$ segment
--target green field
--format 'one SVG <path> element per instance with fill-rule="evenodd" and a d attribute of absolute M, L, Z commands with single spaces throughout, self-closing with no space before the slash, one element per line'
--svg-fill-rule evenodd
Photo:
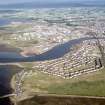
<path fill-rule="evenodd" d="M 83 76 L 79 76 L 71 79 L 63 79 L 59 77 L 53 76 L 48 75 L 43 73 L 37 72 L 35 72 L 32 76 L 26 77 L 24 78 L 23 83 L 23 87 L 24 93 L 29 95 L 39 93 L 49 93 L 54 94 L 71 95 L 75 95 L 92 96 L 105 96 L 105 71 L 103 68 L 103 70 L 88 74 L 84 74 Z"/>

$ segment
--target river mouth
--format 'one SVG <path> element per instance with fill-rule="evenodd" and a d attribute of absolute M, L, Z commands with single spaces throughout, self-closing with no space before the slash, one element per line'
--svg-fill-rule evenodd
<path fill-rule="evenodd" d="M 29 57 L 25 57 L 18 53 L 5 52 L 4 54 L 4 52 L 0 52 L 0 62 L 4 63 L 17 62 L 31 62 L 40 61 L 49 60 L 56 59 L 61 57 L 67 53 L 70 52 L 71 47 L 76 44 L 78 44 L 85 40 L 96 39 L 91 37 L 85 37 L 87 38 L 83 38 L 71 40 L 63 44 L 55 46 L 55 47 L 48 51 L 44 53 L 37 55 Z M 11 81 L 12 77 L 23 69 L 24 68 L 22 68 L 17 65 L 13 65 L 1 64 L 0 67 L 0 96 L 2 96 L 13 93 L 13 89 L 11 87 Z M 0 99 L 0 102 L 3 102 L 3 103 L 8 102 L 6 104 L 2 104 L 2 103 L 0 105 L 12 105 L 10 100 L 8 99 L 10 98 L 6 98 L 4 99 Z M 100 37 L 100 39 L 103 39 L 103 37 Z M 4 101 L 5 99 L 5 102 Z"/>
<path fill-rule="evenodd" d="M 10 94 L 14 93 L 13 92 L 13 90 L 11 86 L 11 81 L 14 75 L 22 70 L 23 69 L 16 65 L 0 65 L 0 97 Z M 0 105 L 13 105 L 10 99 L 8 97 L 6 98 L 1 98 L 0 101 Z"/>
<path fill-rule="evenodd" d="M 84 41 L 87 40 L 96 40 L 96 38 L 90 37 L 86 37 L 82 38 L 71 40 L 63 44 L 60 44 L 54 47 L 46 52 L 45 52 L 41 54 L 37 54 L 39 55 L 25 57 L 23 56 L 19 53 L 16 53 L 12 52 L 14 53 L 10 52 L 0 52 L 0 61 L 1 63 L 16 62 L 32 62 L 39 61 L 52 60 L 57 59 L 62 57 L 67 53 L 69 53 L 72 47 L 73 46 L 77 44 L 79 44 Z M 105 37 L 97 37 L 100 39 L 105 39 Z"/>

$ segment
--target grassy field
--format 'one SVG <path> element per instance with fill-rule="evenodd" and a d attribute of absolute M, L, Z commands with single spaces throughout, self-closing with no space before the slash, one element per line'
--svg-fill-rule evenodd
<path fill-rule="evenodd" d="M 29 95 L 37 93 L 37 92 L 42 93 L 60 94 L 65 95 L 63 94 L 68 95 L 75 95 L 92 96 L 105 96 L 105 71 L 103 68 L 103 70 L 95 72 L 90 74 L 86 74 L 82 76 L 80 76 L 70 79 L 63 79 L 59 77 L 53 76 L 48 75 L 43 73 L 37 72 L 33 73 L 33 75 L 28 77 L 25 77 L 23 81 L 23 87 L 24 93 Z"/>
<path fill-rule="evenodd" d="M 52 86 L 48 88 L 48 92 L 50 93 L 63 94 L 67 94 L 78 95 L 82 95 L 86 96 L 84 95 L 93 96 L 105 96 L 105 81 L 99 80 L 101 81 L 95 81 L 91 82 L 83 81 L 75 83 L 69 84 L 65 83 L 61 85 Z"/>

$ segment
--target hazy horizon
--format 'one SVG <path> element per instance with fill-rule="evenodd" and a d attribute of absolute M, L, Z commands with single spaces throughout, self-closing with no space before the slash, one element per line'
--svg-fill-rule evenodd
<path fill-rule="evenodd" d="M 23 3 L 34 2 L 39 4 L 42 3 L 56 3 L 54 4 L 59 3 L 65 3 L 69 2 L 70 4 L 70 2 L 75 3 L 83 3 L 81 2 L 86 3 L 90 3 L 88 2 L 93 3 L 99 2 L 97 3 L 105 2 L 105 0 L 52 0 L 54 1 L 48 0 L 17 0 L 19 1 L 15 0 L 8 0 L 10 1 L 5 0 L 1 0 L 0 3 L 0 5 L 4 5 L 7 4 L 5 5 L 12 4 L 16 4 Z"/>

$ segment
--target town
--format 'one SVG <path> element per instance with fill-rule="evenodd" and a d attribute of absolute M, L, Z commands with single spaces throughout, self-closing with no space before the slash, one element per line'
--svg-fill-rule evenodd
<path fill-rule="evenodd" d="M 62 88 L 67 86 L 72 85 L 72 82 L 77 83 L 84 80 L 87 84 L 87 80 L 94 81 L 99 81 L 101 77 L 100 77 L 100 73 L 105 74 L 103 73 L 105 65 L 105 18 L 104 14 L 105 14 L 103 9 L 93 8 L 88 8 L 82 9 L 84 8 L 62 8 L 58 9 L 50 8 L 52 9 L 47 9 L 20 10 L 11 13 L 11 9 L 9 13 L 1 13 L 0 16 L 1 18 L 5 17 L 9 18 L 5 20 L 9 23 L 4 25 L 0 27 L 0 64 L 9 67 L 6 65 L 16 65 L 20 66 L 21 70 L 17 72 L 13 75 L 12 82 L 12 87 L 14 90 L 14 94 L 16 98 L 20 99 L 20 97 L 27 96 L 32 93 L 39 92 L 51 93 L 54 88 L 53 94 L 59 92 L 55 89 L 54 85 L 56 85 L 58 90 L 62 89 L 60 92 L 63 93 L 63 89 Z M 72 91 L 67 91 L 63 94 L 71 94 Z M 83 78 L 82 77 L 86 77 L 86 80 Z M 88 87 L 86 83 L 85 86 Z M 93 92 L 90 92 L 90 96 L 91 94 Z M 18 67 L 14 68 L 14 70 Z M 73 88 L 69 88 L 68 90 Z"/>

